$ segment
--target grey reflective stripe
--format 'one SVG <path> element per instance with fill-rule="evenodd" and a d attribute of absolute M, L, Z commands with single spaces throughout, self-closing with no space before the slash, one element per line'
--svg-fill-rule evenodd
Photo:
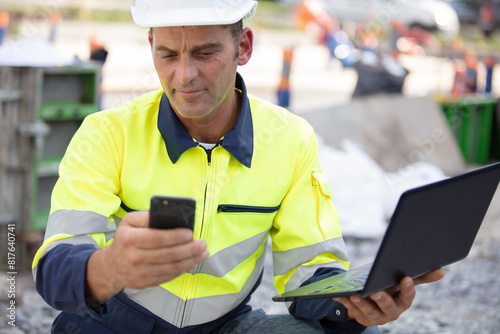
<path fill-rule="evenodd" d="M 229 312 L 241 303 L 249 294 L 257 282 L 264 267 L 265 257 L 265 251 L 257 261 L 253 271 L 240 292 L 222 295 L 213 296 L 191 299 L 186 302 L 171 293 L 160 286 L 156 287 L 138 290 L 127 288 L 123 291 L 130 299 L 141 305 L 159 317 L 177 327 L 183 327 L 203 324 L 219 318 Z"/>
<path fill-rule="evenodd" d="M 226 248 L 212 255 L 209 259 L 202 263 L 201 269 L 201 273 L 217 277 L 223 277 L 241 263 L 258 250 L 262 245 L 264 241 L 267 241 L 268 231 L 270 230 L 267 230 L 250 238 Z"/>
<path fill-rule="evenodd" d="M 339 262 L 333 262 L 329 263 L 317 264 L 309 266 L 300 266 L 294 273 L 285 285 L 285 291 L 290 291 L 299 287 L 303 282 L 312 277 L 316 270 L 320 268 L 337 268 L 345 270 L 345 267 Z M 286 302 L 287 309 L 293 302 Z"/>
<path fill-rule="evenodd" d="M 116 226 L 120 226 L 119 225 L 121 222 L 122 218 L 119 217 L 115 215 L 112 215 L 113 218 L 116 225 Z"/>
<path fill-rule="evenodd" d="M 274 275 L 277 276 L 285 275 L 294 268 L 306 262 L 323 253 L 328 252 L 343 261 L 348 261 L 348 258 L 343 238 L 340 237 L 328 240 L 312 245 L 304 247 L 296 248 L 286 251 L 273 251 L 273 261 Z"/>
<path fill-rule="evenodd" d="M 186 310 L 184 326 L 199 325 L 221 317 L 242 303 L 244 299 L 248 296 L 258 280 L 264 268 L 265 256 L 266 252 L 264 251 L 257 261 L 253 271 L 247 280 L 241 291 L 239 293 L 200 298 L 189 301 Z M 225 305 L 222 309 L 213 305 Z"/>
<path fill-rule="evenodd" d="M 150 311 L 166 321 L 178 327 L 179 327 L 179 323 L 174 323 L 175 315 L 177 309 L 182 307 L 183 301 L 172 293 L 159 286 L 153 287 L 142 289 L 125 288 L 124 293 L 127 297 Z"/>
<path fill-rule="evenodd" d="M 57 246 L 63 244 L 77 245 L 86 244 L 92 244 L 98 250 L 99 246 L 95 240 L 89 235 L 81 235 L 83 236 L 79 236 L 71 237 L 55 241 L 51 243 L 44 249 L 40 258 L 42 258 L 44 255 Z M 38 267 L 38 263 L 32 270 L 32 273 L 35 280 L 36 280 L 36 272 Z"/>
<path fill-rule="evenodd" d="M 116 226 L 113 221 L 109 221 L 108 217 L 96 213 L 91 211 L 65 210 L 59 210 L 52 213 L 49 217 L 45 234 L 45 240 L 54 235 L 61 233 L 75 235 L 84 235 L 89 234 L 110 232 L 116 230 Z"/>
<path fill-rule="evenodd" d="M 289 291 L 298 288 L 303 282 L 312 277 L 316 270 L 320 268 L 337 268 L 341 269 L 345 271 L 347 269 L 339 262 L 332 262 L 330 263 L 317 264 L 309 266 L 300 266 L 294 273 L 290 278 L 285 285 L 285 291 Z"/>

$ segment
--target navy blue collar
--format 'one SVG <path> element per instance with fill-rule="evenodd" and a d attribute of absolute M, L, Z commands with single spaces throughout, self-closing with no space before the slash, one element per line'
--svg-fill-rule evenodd
<path fill-rule="evenodd" d="M 253 152 L 253 125 L 249 102 L 246 87 L 241 76 L 237 72 L 235 88 L 241 90 L 242 98 L 242 103 L 239 115 L 233 127 L 224 135 L 221 146 L 231 154 L 242 164 L 250 169 Z M 165 93 L 161 97 L 158 116 L 158 128 L 162 136 L 166 146 L 167 152 L 173 164 L 175 164 L 183 153 L 187 150 L 198 145 L 194 139 L 187 133 L 182 124 L 173 110 Z"/>

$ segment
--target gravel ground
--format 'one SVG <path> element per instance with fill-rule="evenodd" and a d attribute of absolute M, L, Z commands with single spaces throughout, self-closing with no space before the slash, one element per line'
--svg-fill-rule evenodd
<path fill-rule="evenodd" d="M 500 195 L 497 194 L 482 226 L 471 252 L 467 258 L 445 268 L 446 276 L 441 282 L 417 287 L 417 296 L 411 309 L 404 314 L 396 321 L 380 327 L 383 333 L 427 334 L 468 333 L 500 333 L 500 318 L 497 313 L 500 308 L 500 281 L 498 274 L 500 267 Z M 20 273 L 16 279 L 16 327 L 8 325 L 7 308 L 8 304 L 7 293 L 1 292 L 0 299 L 0 309 L 3 310 L 0 320 L 0 332 L 8 334 L 15 333 L 49 333 L 51 324 L 58 312 L 50 308 L 38 295 L 34 289 L 30 273 Z M 370 262 L 381 240 L 345 238 L 354 265 Z M 261 307 L 271 313 L 280 313 L 284 311 L 283 304 L 270 302 L 270 298 L 275 292 L 270 276 L 270 270 L 266 270 L 264 282 L 250 302 L 256 307 Z M 6 292 L 9 288 L 5 272 L 0 275 L 0 288 Z"/>

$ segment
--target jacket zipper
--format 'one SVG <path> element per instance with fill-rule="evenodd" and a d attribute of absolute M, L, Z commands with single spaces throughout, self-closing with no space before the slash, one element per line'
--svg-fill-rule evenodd
<path fill-rule="evenodd" d="M 200 239 L 203 231 L 203 227 L 205 218 L 205 211 L 207 199 L 208 182 L 208 178 L 206 183 L 205 186 L 203 200 L 203 215 L 201 220 L 200 235 Z M 202 146 L 203 145 L 197 145 L 200 147 L 205 151 L 207 155 L 207 159 L 208 167 L 211 168 L 211 162 L 212 152 L 217 146 L 221 146 L 219 141 L 212 149 L 207 149 Z M 181 324 L 179 332 L 181 331 L 184 325 L 186 308 L 187 308 L 187 304 L 189 299 L 187 299 L 184 304 L 182 313 L 182 317 Z M 200 270 L 200 265 L 198 265 L 192 270 L 193 280 L 195 276 Z"/>
<path fill-rule="evenodd" d="M 230 213 L 245 213 L 243 212 L 252 213 L 272 213 L 277 211 L 280 207 L 280 205 L 273 207 L 250 206 L 239 205 L 219 205 L 217 211 L 219 213 L 223 212 Z"/>

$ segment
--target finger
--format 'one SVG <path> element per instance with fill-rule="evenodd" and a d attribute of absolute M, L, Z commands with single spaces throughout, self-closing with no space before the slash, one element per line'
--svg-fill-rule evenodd
<path fill-rule="evenodd" d="M 207 251 L 207 243 L 203 240 L 192 240 L 190 242 L 176 246 L 171 247 L 167 247 L 156 249 L 146 251 L 145 256 L 148 256 L 150 259 L 150 263 L 155 264 L 160 264 L 172 262 L 176 262 L 191 258 L 201 257 L 203 253 Z"/>
<path fill-rule="evenodd" d="M 400 284 L 400 291 L 394 299 L 401 313 L 408 309 L 411 305 L 416 295 L 416 291 L 414 281 L 409 277 L 405 277 Z"/>
<path fill-rule="evenodd" d="M 187 229 L 158 230 L 146 228 L 137 228 L 129 226 L 121 226 L 120 224 L 115 236 L 114 241 L 111 245 L 114 247 L 119 247 L 132 250 L 153 250 L 170 247 L 181 245 L 193 241 L 193 235 L 191 230 Z"/>
<path fill-rule="evenodd" d="M 386 292 L 377 292 L 379 293 L 371 294 L 370 298 L 377 306 L 381 313 L 381 315 L 379 318 L 380 324 L 389 322 L 398 319 L 401 314 L 411 305 L 413 298 L 406 299 L 406 295 L 402 300 L 399 300 L 399 297 L 394 298 Z"/>
<path fill-rule="evenodd" d="M 190 271 L 194 268 L 200 263 L 207 259 L 209 255 L 208 251 L 206 251 L 201 254 L 197 256 L 184 259 L 180 261 L 157 265 L 151 266 L 150 274 L 154 276 L 161 277 L 173 276 L 176 277 L 182 274 Z"/>
<path fill-rule="evenodd" d="M 188 243 L 193 241 L 193 233 L 190 229 L 184 228 L 178 228 L 174 229 L 168 229 L 164 230 L 158 229 L 145 229 L 142 234 L 143 240 L 142 240 L 140 248 L 147 249 L 152 249 L 167 248 L 177 246 Z"/>
<path fill-rule="evenodd" d="M 347 308 L 349 316 L 358 320 L 358 322 L 362 319 L 366 319 L 372 317 L 377 317 L 377 310 L 374 304 L 368 300 L 357 295 L 348 298 L 334 299 L 341 303 Z"/>
<path fill-rule="evenodd" d="M 197 265 L 209 257 L 208 250 L 198 257 L 194 257 L 173 263 L 158 265 L 149 266 L 147 273 L 142 280 L 148 281 L 148 285 L 151 286 L 161 284 L 169 281 L 181 275 L 189 272 L 194 269 Z"/>
<path fill-rule="evenodd" d="M 177 261 L 158 261 L 158 256 L 154 256 L 155 251 L 137 250 L 130 253 L 119 261 L 119 267 L 122 273 L 122 279 L 131 284 L 126 286 L 137 288 L 157 285 L 163 283 L 191 270 L 198 264 L 205 260 L 209 257 L 209 253 L 206 249 L 202 252 L 198 252 L 192 256 L 183 258 Z M 199 243 L 199 241 L 195 241 L 194 243 Z"/>
<path fill-rule="evenodd" d="M 350 298 L 344 297 L 336 297 L 331 299 L 341 304 L 345 307 L 347 308 L 349 304 L 351 304 L 350 300 L 348 299 Z"/>
<path fill-rule="evenodd" d="M 351 301 L 348 297 L 337 297 L 333 298 L 333 300 L 341 304 L 346 308 L 347 312 L 346 319 L 348 320 L 357 319 L 361 313 Z"/>
<path fill-rule="evenodd" d="M 388 314 L 390 313 L 390 310 L 396 306 L 393 298 L 387 292 L 383 292 L 381 291 L 370 295 L 370 299 L 374 302 L 383 313 Z"/>
<path fill-rule="evenodd" d="M 134 212 L 130 212 L 125 215 L 120 223 L 120 226 L 125 225 L 135 227 L 148 227 L 149 225 L 149 211 L 132 211 Z"/>
<path fill-rule="evenodd" d="M 367 327 L 377 325 L 383 323 L 382 318 L 383 314 L 379 311 L 377 306 L 369 300 L 358 296 L 353 296 L 349 298 L 333 298 L 337 301 L 345 306 L 347 310 L 347 320 L 355 319 L 359 323 Z"/>
<path fill-rule="evenodd" d="M 373 302 L 367 298 L 362 298 L 359 296 L 355 296 L 350 298 L 351 301 L 359 311 L 362 315 L 364 317 L 368 319 L 373 323 L 377 324 L 381 322 L 384 316 L 384 312 L 381 311 L 377 304 Z M 380 292 L 377 294 L 386 294 L 381 292 Z"/>
<path fill-rule="evenodd" d="M 441 279 L 445 276 L 445 271 L 441 268 L 439 268 L 419 277 L 418 277 L 414 279 L 415 285 L 423 284 L 428 283 L 435 282 Z"/>

